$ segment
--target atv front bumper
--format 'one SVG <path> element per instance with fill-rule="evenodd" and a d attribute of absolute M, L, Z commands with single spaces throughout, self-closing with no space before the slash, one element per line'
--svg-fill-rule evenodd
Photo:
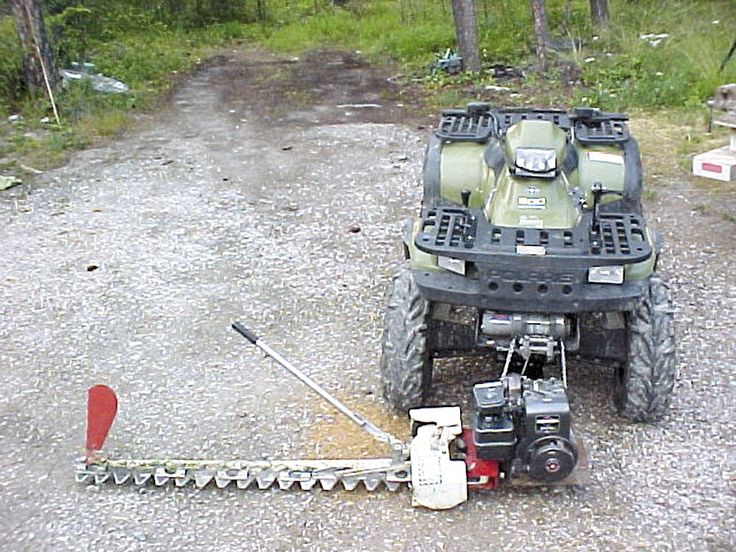
<path fill-rule="evenodd" d="M 423 296 L 429 301 L 474 307 L 487 310 L 516 312 L 563 313 L 626 311 L 633 310 L 648 290 L 648 279 L 627 281 L 620 285 L 612 284 L 592 284 L 587 282 L 587 272 L 574 270 L 556 274 L 538 272 L 525 274 L 491 269 L 481 270 L 476 278 L 443 271 L 412 270 L 415 281 Z"/>

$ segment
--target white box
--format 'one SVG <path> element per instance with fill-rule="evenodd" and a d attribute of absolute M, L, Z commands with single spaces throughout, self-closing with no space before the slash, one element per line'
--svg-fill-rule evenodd
<path fill-rule="evenodd" d="M 693 159 L 693 173 L 694 175 L 726 182 L 736 181 L 736 151 L 731 150 L 730 146 L 726 146 L 696 155 Z"/>

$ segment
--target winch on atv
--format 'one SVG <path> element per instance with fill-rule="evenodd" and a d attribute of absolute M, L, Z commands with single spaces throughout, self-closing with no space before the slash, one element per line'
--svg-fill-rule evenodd
<path fill-rule="evenodd" d="M 385 320 L 381 368 L 384 396 L 400 411 L 421 405 L 430 397 L 433 363 L 438 358 L 486 355 L 502 360 L 501 376 L 513 371 L 537 379 L 557 363 L 560 380 L 567 385 L 566 353 L 612 362 L 616 368 L 614 400 L 621 415 L 637 421 L 655 420 L 665 413 L 675 379 L 673 307 L 668 288 L 656 271 L 663 240 L 645 221 L 642 212 L 642 171 L 638 148 L 627 127 L 625 115 L 589 109 L 574 110 L 492 109 L 485 103 L 473 103 L 464 110 L 445 110 L 427 148 L 423 174 L 424 195 L 419 216 L 405 225 L 403 236 L 406 263 L 391 283 Z"/>

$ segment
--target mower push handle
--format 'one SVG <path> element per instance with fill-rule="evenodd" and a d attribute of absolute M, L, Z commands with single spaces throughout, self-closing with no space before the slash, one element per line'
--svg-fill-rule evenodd
<path fill-rule="evenodd" d="M 239 333 L 253 344 L 255 345 L 259 338 L 256 334 L 244 326 L 239 322 L 232 322 L 232 328 Z"/>
<path fill-rule="evenodd" d="M 408 449 L 402 442 L 392 435 L 382 430 L 359 414 L 350 409 L 290 362 L 239 322 L 232 322 L 232 328 L 239 333 L 305 384 L 366 432 L 379 441 L 390 445 L 397 456 L 403 459 L 408 458 Z"/>

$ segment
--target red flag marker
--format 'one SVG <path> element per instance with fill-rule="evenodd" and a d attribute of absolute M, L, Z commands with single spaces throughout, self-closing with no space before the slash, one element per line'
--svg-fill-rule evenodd
<path fill-rule="evenodd" d="M 88 455 L 92 455 L 96 452 L 102 450 L 104 442 L 112 425 L 116 415 L 117 409 L 117 398 L 114 392 L 110 387 L 103 385 L 96 385 L 88 389 L 87 406 L 87 423 L 86 446 Z"/>

